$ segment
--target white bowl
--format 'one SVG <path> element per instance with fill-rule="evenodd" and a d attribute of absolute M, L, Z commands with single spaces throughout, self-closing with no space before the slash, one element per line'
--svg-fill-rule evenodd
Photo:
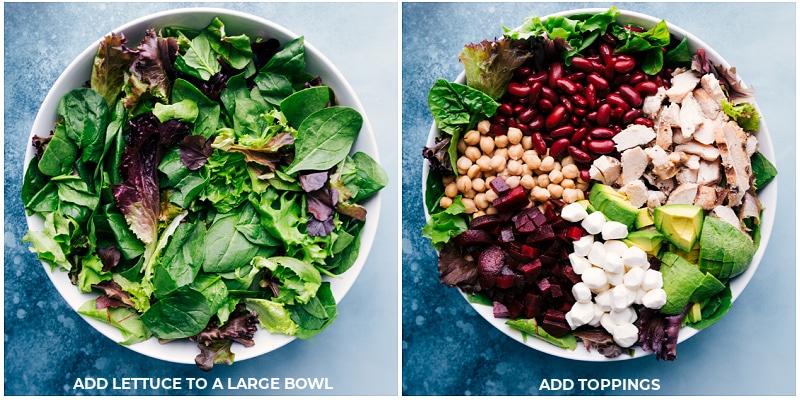
<path fill-rule="evenodd" d="M 506 325 L 507 319 L 494 318 L 492 306 L 470 303 L 477 313 L 496 328 L 508 336 L 530 347 L 548 354 L 564 358 L 587 361 L 614 361 L 627 360 L 653 354 L 643 350 L 638 346 L 634 347 L 634 356 L 622 355 L 615 358 L 608 358 L 594 351 L 586 352 L 580 342 L 576 350 L 566 350 L 542 341 L 529 335 L 525 338 L 521 332 Z M 766 249 L 774 223 L 777 204 L 777 179 L 758 192 L 758 197 L 764 208 L 761 220 L 761 237 L 760 244 L 748 268 L 740 275 L 730 280 L 730 285 L 733 302 L 740 295 L 756 271 Z M 687 37 L 691 55 L 699 48 L 705 49 L 708 59 L 713 61 L 715 65 L 721 65 L 726 68 L 732 67 L 723 57 L 697 37 L 666 20 L 670 33 L 675 37 Z M 633 23 L 649 29 L 657 24 L 662 19 L 644 14 L 620 9 L 619 23 Z M 763 114 L 758 110 L 762 117 L 759 130 L 756 134 L 759 140 L 759 151 L 775 164 L 775 153 Z M 547 18 L 589 13 L 602 13 L 608 10 L 603 8 L 589 8 L 561 12 L 543 16 L 542 20 Z M 680 332 L 678 338 L 679 343 L 693 336 L 700 331 L 689 327 L 683 327 Z M 427 146 L 432 146 L 439 132 L 434 121 L 428 136 Z M 422 183 L 423 199 L 429 168 L 428 161 L 424 159 Z M 457 77 L 456 82 L 465 84 L 465 73 L 463 72 Z M 426 208 L 425 210 L 426 219 L 430 217 Z M 466 295 L 462 292 L 465 299 Z"/>
<path fill-rule="evenodd" d="M 128 23 L 112 31 L 118 34 L 123 32 L 131 45 L 138 44 L 147 29 L 177 26 L 199 29 L 206 27 L 215 16 L 222 20 L 229 35 L 247 34 L 251 39 L 261 36 L 276 38 L 282 45 L 300 36 L 266 19 L 244 13 L 225 9 L 207 8 L 190 8 L 165 11 L 146 16 Z M 322 77 L 324 83 L 334 90 L 339 104 L 355 108 L 364 118 L 363 127 L 353 147 L 353 151 L 363 151 L 379 162 L 376 140 L 364 109 L 352 88 L 335 66 L 309 42 L 305 40 L 306 71 Z M 93 59 L 102 38 L 97 38 L 70 64 L 57 80 L 46 97 L 37 115 L 31 130 L 31 135 L 42 135 L 52 130 L 57 118 L 56 111 L 58 102 L 68 92 L 81 86 L 90 77 Z M 376 234 L 381 201 L 379 193 L 364 202 L 368 217 L 362 230 L 359 254 L 353 266 L 337 279 L 323 278 L 331 283 L 331 290 L 338 304 L 349 290 L 363 267 Z M 192 364 L 199 351 L 196 344 L 186 340 L 174 341 L 160 345 L 155 337 L 147 341 L 128 346 L 132 350 L 154 358 L 179 363 Z M 237 361 L 252 358 L 272 351 L 292 341 L 294 336 L 271 334 L 262 328 L 254 336 L 255 345 L 247 348 L 235 342 L 232 349 Z M 44 265 L 46 272 L 59 292 L 71 307 L 76 310 L 85 302 L 97 296 L 89 294 L 82 294 L 70 282 L 66 273 L 59 271 L 51 274 L 49 265 Z M 123 341 L 122 335 L 115 327 L 80 315 L 95 329 L 116 342 Z M 41 230 L 43 225 L 42 219 L 36 216 L 26 218 L 30 230 Z M 29 143 L 25 157 L 25 167 L 33 157 L 33 149 Z M 356 317 L 340 315 L 339 318 Z"/>

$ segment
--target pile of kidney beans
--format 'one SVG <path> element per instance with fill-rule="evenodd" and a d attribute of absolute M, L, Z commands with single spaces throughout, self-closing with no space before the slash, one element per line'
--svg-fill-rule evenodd
<path fill-rule="evenodd" d="M 617 54 L 613 51 L 617 41 L 613 36 L 605 34 L 585 51 L 586 55 L 573 57 L 568 67 L 563 60 L 552 60 L 546 70 L 535 70 L 533 60 L 518 68 L 507 88 L 507 92 L 500 100 L 501 104 L 496 114 L 490 119 L 492 132 L 496 134 L 504 134 L 509 127 L 516 127 L 526 135 L 530 135 L 536 152 L 543 155 L 549 149 L 550 155 L 557 159 L 569 154 L 581 167 L 581 176 L 585 181 L 589 181 L 588 167 L 593 160 L 602 155 L 615 153 L 615 145 L 612 138 L 630 124 L 640 124 L 652 127 L 654 122 L 642 115 L 642 106 L 644 97 L 655 94 L 660 86 L 669 87 L 672 70 L 664 68 L 656 75 L 647 75 L 642 70 L 637 55 Z"/>

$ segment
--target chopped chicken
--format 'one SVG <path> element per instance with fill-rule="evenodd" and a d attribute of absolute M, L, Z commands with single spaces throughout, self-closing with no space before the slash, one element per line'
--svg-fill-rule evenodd
<path fill-rule="evenodd" d="M 709 145 L 705 145 L 695 141 L 686 143 L 676 146 L 675 151 L 679 151 L 690 154 L 694 154 L 699 156 L 703 159 L 707 161 L 713 161 L 720 157 L 720 153 L 719 149 L 713 146 Z"/>
<path fill-rule="evenodd" d="M 702 88 L 709 94 L 710 98 L 714 100 L 719 103 L 721 100 L 725 99 L 725 94 L 718 80 L 714 75 L 709 73 L 701 77 L 700 82 Z"/>
<path fill-rule="evenodd" d="M 699 169 L 693 169 L 685 167 L 679 170 L 675 177 L 678 184 L 691 183 L 697 183 L 698 173 Z"/>
<path fill-rule="evenodd" d="M 620 161 L 613 157 L 603 155 L 595 160 L 590 168 L 589 172 L 592 179 L 600 181 L 604 184 L 611 185 L 619 179 L 621 168 Z"/>
<path fill-rule="evenodd" d="M 693 136 L 695 141 L 707 145 L 713 144 L 715 140 L 713 128 L 715 123 L 714 120 L 708 118 L 704 118 L 702 123 L 698 126 Z"/>
<path fill-rule="evenodd" d="M 662 192 L 668 195 L 675 188 L 676 182 L 674 178 L 664 179 L 658 177 L 653 171 L 649 171 L 642 175 L 647 182 L 653 187 Z"/>
<path fill-rule="evenodd" d="M 748 135 L 745 147 L 747 156 L 751 158 L 753 154 L 758 151 L 758 139 L 756 136 L 752 135 Z"/>
<path fill-rule="evenodd" d="M 663 101 L 666 96 L 666 91 L 663 87 L 659 86 L 657 90 L 656 94 L 650 96 L 646 96 L 643 102 L 642 109 L 644 116 L 653 120 L 655 120 L 659 113 L 661 109 Z"/>
<path fill-rule="evenodd" d="M 637 179 L 621 187 L 618 192 L 625 195 L 633 206 L 633 207 L 638 208 L 642 207 L 647 202 L 648 198 L 648 191 L 643 181 Z"/>
<path fill-rule="evenodd" d="M 693 96 L 693 92 L 690 91 L 682 100 L 679 113 L 681 133 L 685 139 L 693 136 L 698 127 L 703 121 L 703 115 L 700 106 Z"/>
<path fill-rule="evenodd" d="M 711 119 L 715 119 L 720 111 L 720 104 L 717 100 L 713 99 L 710 95 L 705 89 L 701 88 L 696 88 L 693 92 L 694 99 L 696 100 L 705 118 Z"/>
<path fill-rule="evenodd" d="M 669 154 L 660 147 L 661 146 L 657 146 L 649 147 L 644 150 L 650 159 L 653 166 L 652 171 L 659 179 L 666 180 L 672 178 L 677 174 L 677 165 L 680 161 L 679 158 L 676 162 L 671 156 L 672 153 Z"/>
<path fill-rule="evenodd" d="M 672 147 L 673 133 L 672 131 L 671 120 L 669 116 L 669 112 L 667 107 L 663 107 L 659 113 L 655 124 L 656 138 L 655 144 L 666 150 L 670 150 Z"/>
<path fill-rule="evenodd" d="M 621 155 L 621 160 L 622 170 L 619 182 L 620 185 L 625 185 L 634 181 L 638 181 L 639 179 L 645 171 L 649 163 L 649 159 L 644 150 L 640 147 L 635 147 L 624 151 Z"/>
<path fill-rule="evenodd" d="M 699 185 L 697 189 L 697 194 L 693 203 L 707 211 L 712 209 L 718 205 L 717 198 L 717 192 L 715 188 L 709 186 Z"/>
<path fill-rule="evenodd" d="M 650 210 L 656 207 L 660 206 L 664 204 L 667 198 L 666 194 L 661 191 L 656 191 L 650 190 L 647 194 L 647 205 Z"/>
<path fill-rule="evenodd" d="M 640 124 L 632 124 L 618 133 L 613 138 L 613 140 L 616 144 L 617 151 L 621 152 L 627 149 L 647 144 L 656 137 L 655 131 L 651 128 Z"/>
<path fill-rule="evenodd" d="M 729 196 L 729 205 L 734 206 L 740 205 L 745 194 L 750 187 L 750 183 L 751 169 L 750 160 L 745 151 L 746 132 L 733 121 L 729 121 L 715 130 L 715 135 L 726 177 L 727 186 L 730 191 Z"/>
<path fill-rule="evenodd" d="M 720 219 L 729 223 L 738 229 L 743 230 L 742 226 L 740 221 L 731 207 L 719 205 L 715 207 L 710 211 L 709 216 L 715 216 Z"/>
<path fill-rule="evenodd" d="M 693 154 L 681 153 L 683 156 L 681 159 L 683 164 L 688 168 L 695 171 L 699 170 L 701 157 Z"/>
<path fill-rule="evenodd" d="M 740 221 L 751 217 L 755 218 L 756 224 L 760 224 L 760 214 L 762 207 L 760 202 L 752 189 L 745 194 L 742 205 L 743 204 L 739 211 L 739 217 Z"/>
<path fill-rule="evenodd" d="M 672 77 L 671 82 L 672 85 L 666 92 L 670 102 L 675 103 L 680 103 L 685 98 L 686 94 L 694 90 L 700 80 L 700 76 L 697 72 L 690 70 L 686 70 L 679 73 Z"/>
<path fill-rule="evenodd" d="M 698 189 L 698 185 L 695 183 L 683 183 L 674 189 L 669 195 L 666 204 L 694 204 L 695 199 L 697 195 Z"/>
<path fill-rule="evenodd" d="M 669 120 L 670 124 L 672 128 L 680 128 L 680 105 L 676 103 L 671 103 L 663 109 L 667 110 L 666 111 L 666 115 Z"/>
<path fill-rule="evenodd" d="M 710 161 L 700 160 L 700 167 L 698 170 L 697 179 L 697 183 L 701 185 L 715 185 L 719 183 L 721 178 L 720 171 L 720 161 Z"/>

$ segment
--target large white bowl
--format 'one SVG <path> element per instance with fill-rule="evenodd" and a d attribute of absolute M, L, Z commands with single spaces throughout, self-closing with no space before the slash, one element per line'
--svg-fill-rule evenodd
<path fill-rule="evenodd" d="M 214 17 L 219 17 L 225 25 L 226 31 L 229 35 L 247 34 L 251 39 L 258 37 L 274 37 L 283 45 L 300 36 L 283 27 L 262 18 L 233 10 L 210 8 L 188 8 L 171 10 L 150 15 L 130 22 L 112 31 L 117 34 L 124 33 L 131 46 L 138 44 L 147 29 L 174 26 L 201 29 L 208 25 Z M 322 77 L 323 82 L 334 90 L 339 104 L 351 107 L 359 111 L 364 118 L 363 127 L 353 147 L 353 151 L 362 151 L 379 161 L 376 141 L 364 109 L 354 91 L 344 77 L 330 61 L 309 42 L 305 40 L 306 71 Z M 102 38 L 96 38 L 66 69 L 57 80 L 43 102 L 32 127 L 31 134 L 41 136 L 52 130 L 57 118 L 57 104 L 66 93 L 80 86 L 89 79 L 95 54 Z M 337 279 L 323 278 L 331 282 L 331 290 L 338 304 L 357 278 L 366 260 L 377 230 L 378 218 L 380 214 L 380 192 L 364 203 L 368 216 L 362 231 L 359 255 L 351 268 Z M 154 337 L 144 342 L 125 347 L 154 358 L 179 363 L 192 364 L 199 351 L 196 344 L 186 340 L 174 341 L 161 345 Z M 255 357 L 272 351 L 292 341 L 294 336 L 271 334 L 260 328 L 254 337 L 255 345 L 247 348 L 237 343 L 231 347 L 237 361 Z M 49 265 L 44 265 L 48 275 L 59 292 L 71 307 L 76 310 L 85 302 L 97 296 L 89 294 L 82 294 L 70 282 L 66 273 L 59 271 L 51 274 Z M 95 329 L 116 342 L 123 341 L 122 334 L 115 328 L 93 319 L 81 316 Z M 41 230 L 44 225 L 40 217 L 35 216 L 26 218 L 30 230 Z M 33 158 L 33 148 L 29 145 L 26 150 L 25 165 Z M 339 318 L 347 318 L 355 316 L 340 315 Z"/>
<path fill-rule="evenodd" d="M 615 358 L 608 358 L 594 351 L 586 352 L 581 344 L 574 350 L 566 350 L 542 341 L 529 335 L 525 336 L 519 331 L 505 324 L 507 319 L 494 318 L 492 307 L 478 304 L 470 303 L 476 312 L 496 328 L 508 336 L 530 347 L 548 354 L 564 358 L 587 361 L 614 361 L 627 360 L 653 354 L 643 350 L 638 346 L 634 347 L 634 356 L 622 355 Z M 774 223 L 777 204 L 777 179 L 773 181 L 759 192 L 758 196 L 764 208 L 761 220 L 761 241 L 748 269 L 729 282 L 734 302 L 742 292 L 756 271 L 767 246 Z M 732 67 L 721 55 L 694 35 L 666 20 L 670 34 L 679 38 L 686 36 L 688 41 L 691 55 L 699 48 L 705 49 L 708 58 L 716 65 L 721 65 L 727 68 Z M 662 19 L 644 14 L 620 9 L 620 15 L 617 21 L 621 23 L 633 23 L 649 29 L 657 24 Z M 759 111 L 762 116 L 759 130 L 756 134 L 759 140 L 759 151 L 775 164 L 775 153 L 763 114 Z M 589 13 L 602 13 L 608 10 L 601 8 L 588 8 L 555 13 L 541 18 L 566 16 Z M 683 327 L 680 332 L 678 338 L 679 343 L 693 336 L 700 331 L 689 327 Z M 434 122 L 429 133 L 427 145 L 431 146 L 440 133 Z M 423 198 L 429 169 L 429 162 L 424 159 L 422 184 Z M 455 80 L 459 83 L 465 84 L 465 73 L 463 71 Z M 426 208 L 425 212 L 426 218 L 430 218 Z M 466 300 L 466 295 L 462 293 Z"/>

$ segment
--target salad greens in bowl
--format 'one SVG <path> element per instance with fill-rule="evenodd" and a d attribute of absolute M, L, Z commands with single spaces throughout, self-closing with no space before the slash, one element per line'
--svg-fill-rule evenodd
<path fill-rule="evenodd" d="M 625 360 L 650 355 L 658 359 L 675 360 L 678 344 L 723 318 L 756 271 L 767 245 L 775 216 L 777 197 L 775 154 L 766 124 L 756 103 L 754 89 L 746 85 L 724 58 L 692 34 L 662 19 L 615 8 L 572 10 L 541 17 L 533 14 L 515 28 L 504 27 L 500 38 L 465 45 L 458 57 L 465 70 L 455 81 L 436 80 L 427 100 L 434 119 L 424 151 L 423 192 L 427 222 L 422 232 L 437 250 L 439 279 L 446 287 L 457 287 L 476 312 L 504 334 L 539 351 L 565 358 L 589 361 Z"/>
<path fill-rule="evenodd" d="M 155 358 L 180 363 L 195 363 L 203 370 L 264 354 L 298 338 L 309 338 L 325 330 L 337 318 L 337 306 L 361 271 L 377 229 L 381 191 L 388 179 L 379 163 L 374 135 L 356 94 L 331 62 L 303 38 L 260 17 L 222 9 L 198 8 L 166 11 L 129 22 L 91 45 L 70 64 L 47 95 L 32 127 L 21 196 L 28 216 L 29 231 L 23 239 L 43 263 L 52 282 L 69 304 L 98 331 L 130 349 Z"/>

